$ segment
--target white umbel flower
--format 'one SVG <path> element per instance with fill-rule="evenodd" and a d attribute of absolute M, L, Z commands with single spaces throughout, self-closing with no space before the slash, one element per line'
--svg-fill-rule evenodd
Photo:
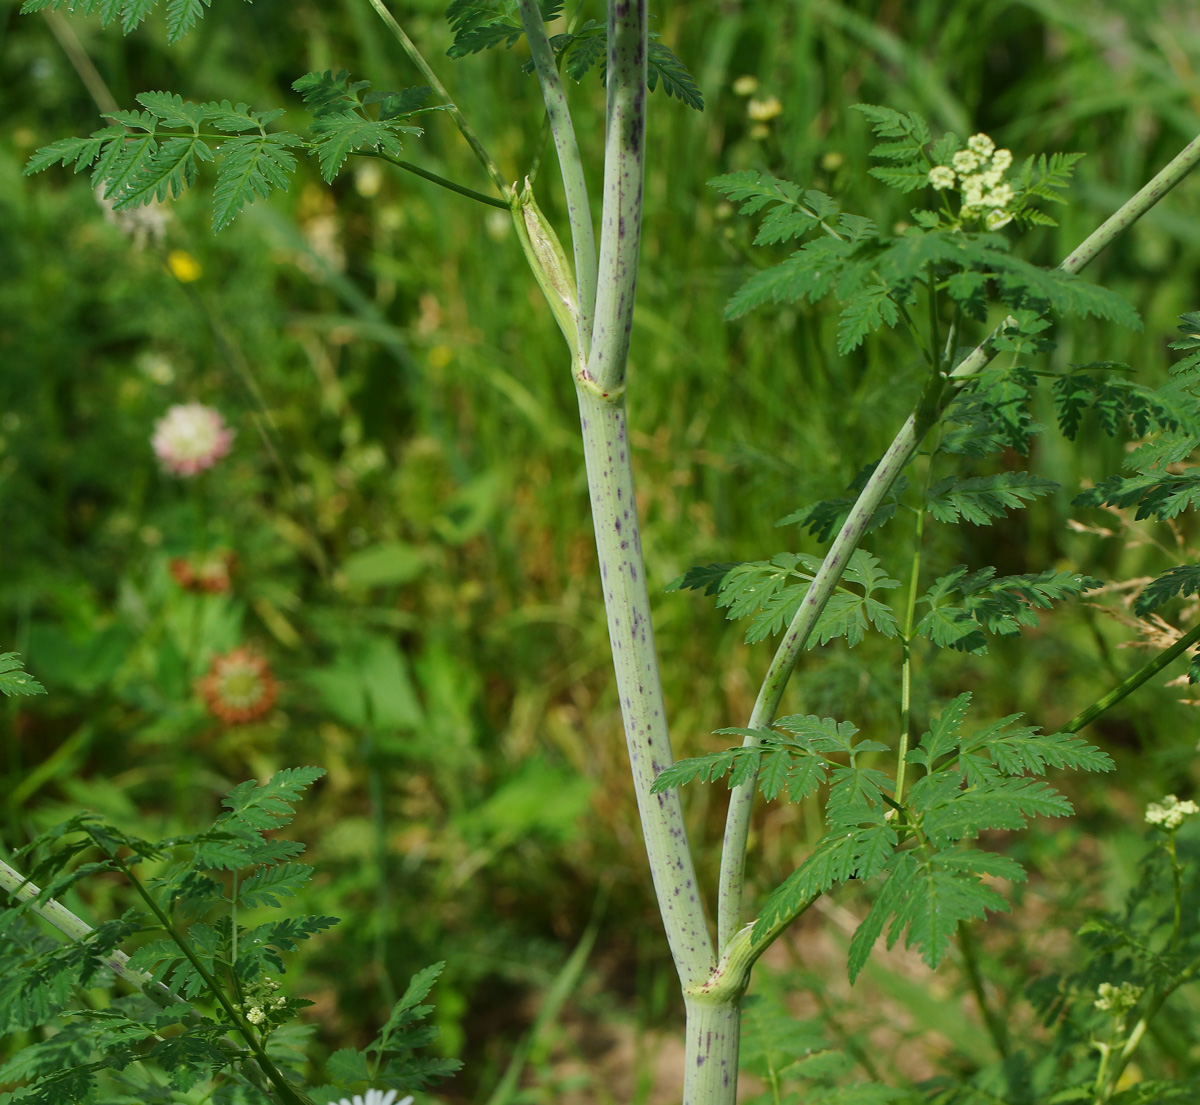
<path fill-rule="evenodd" d="M 988 135 L 980 133 L 971 137 L 968 141 L 968 149 L 982 159 L 986 159 L 990 157 L 995 149 L 995 143 Z"/>
<path fill-rule="evenodd" d="M 1200 813 L 1200 807 L 1192 800 L 1179 801 L 1175 795 L 1168 795 L 1159 803 L 1152 803 L 1146 808 L 1145 821 L 1149 824 L 1158 826 L 1168 831 L 1172 831 L 1178 828 L 1186 817 Z"/>
<path fill-rule="evenodd" d="M 954 169 L 963 174 L 973 173 L 979 167 L 979 159 L 974 152 L 967 150 L 961 150 L 954 154 L 951 162 Z"/>
<path fill-rule="evenodd" d="M 928 178 L 929 183 L 935 190 L 943 190 L 954 187 L 956 177 L 954 170 L 946 166 L 937 166 L 929 171 Z"/>
<path fill-rule="evenodd" d="M 410 1095 L 396 1103 L 397 1091 L 393 1089 L 385 1092 L 377 1089 L 369 1089 L 365 1096 L 356 1094 L 352 1099 L 344 1098 L 333 1105 L 394 1105 L 412 1105 L 414 1098 Z"/>

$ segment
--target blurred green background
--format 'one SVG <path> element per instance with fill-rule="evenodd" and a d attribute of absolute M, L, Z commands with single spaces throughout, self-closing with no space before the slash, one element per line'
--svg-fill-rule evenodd
<path fill-rule="evenodd" d="M 449 962 L 435 995 L 444 1049 L 467 1065 L 440 1093 L 457 1102 L 671 1100 L 682 1013 L 639 839 L 607 649 L 570 374 L 556 328 L 526 270 L 507 216 L 365 160 L 327 188 L 309 163 L 288 192 L 251 208 L 217 238 L 208 231 L 210 180 L 141 223 L 107 216 L 84 177 L 21 174 L 34 148 L 97 128 L 101 106 L 155 89 L 301 112 L 290 82 L 308 70 L 344 67 L 386 89 L 421 83 L 363 0 L 219 0 L 193 33 L 172 47 L 156 19 L 128 38 L 89 19 L 19 14 L 15 0 L 0 3 L 0 649 L 19 650 L 50 695 L 3 705 L 0 834 L 7 850 L 81 805 L 162 833 L 202 823 L 231 782 L 299 763 L 329 768 L 297 823 L 319 873 L 309 908 L 345 918 L 306 955 L 300 980 L 325 1049 L 368 1040 L 397 985 L 433 959 Z M 920 368 L 898 335 L 837 357 L 834 314 L 804 307 L 723 322 L 722 304 L 751 270 L 784 255 L 750 248 L 754 230 L 704 185 L 715 174 L 757 167 L 825 191 L 886 227 L 906 217 L 904 201 L 865 176 L 871 139 L 854 102 L 921 111 L 938 130 L 985 131 L 1017 155 L 1086 150 L 1059 228 L 1029 233 L 1016 249 L 1052 265 L 1200 130 L 1200 12 L 1192 2 L 713 0 L 659 5 L 654 27 L 688 64 L 708 99 L 703 115 L 657 93 L 651 100 L 645 235 L 628 393 L 645 548 L 677 755 L 720 748 L 714 727 L 744 724 L 770 653 L 693 593 L 661 593 L 689 565 L 820 548 L 776 519 L 817 498 L 834 496 L 887 444 L 919 389 Z M 1081 817 L 1009 843 L 1036 872 L 1013 917 L 982 929 L 1003 994 L 1063 956 L 1078 909 L 1116 900 L 1133 875 L 1142 803 L 1195 782 L 1196 712 L 1164 678 L 1090 731 L 1124 770 L 1073 792 Z M 845 986 L 840 951 L 863 903 L 847 895 L 769 956 L 760 986 L 801 996 L 795 1010 L 874 1041 L 879 1066 L 913 1077 L 980 1059 L 954 964 L 931 976 L 900 953 L 882 957 L 852 994 Z M 1070 509 L 1080 484 L 1115 472 L 1125 447 L 1091 426 L 1074 445 L 1047 431 L 1028 464 L 1064 485 L 1058 496 L 990 528 L 937 529 L 928 546 L 931 573 L 962 563 L 1016 572 L 1068 566 L 1118 582 L 1151 575 L 1182 559 L 1196 535 Z M 915 703 L 918 723 L 963 688 L 993 717 L 1020 710 L 1050 728 L 1092 701 L 1137 663 L 1137 628 L 1080 603 L 985 657 L 921 657 Z M 1200 181 L 1187 181 L 1084 274 L 1124 293 L 1145 317 L 1141 335 L 1094 324 L 1060 328 L 1052 363 L 1127 360 L 1149 384 L 1163 378 L 1179 312 L 1200 308 Z M 535 81 L 520 72 L 522 47 L 450 63 L 441 2 L 393 5 L 510 178 L 526 173 L 541 129 Z M 839 716 L 890 740 L 896 729 L 898 645 L 870 640 L 852 652 L 840 644 L 804 655 L 784 708 Z M 172 403 L 215 405 L 238 433 L 231 456 L 194 481 L 164 475 L 148 446 L 154 424 Z M 276 709 L 251 725 L 223 726 L 195 688 L 216 655 L 244 645 L 268 659 L 282 688 Z M 819 828 L 808 807 L 769 807 L 757 819 L 750 879 L 758 896 L 794 867 Z M 435 115 L 407 156 L 484 192 L 488 183 L 447 118 Z M 726 791 L 720 785 L 684 795 L 705 886 L 714 886 Z M 189 592 L 171 575 L 171 560 L 217 549 L 237 556 L 228 592 Z M 571 90 L 594 195 L 599 194 L 603 89 L 593 77 Z M 901 521 L 870 545 L 902 579 L 911 537 Z M 543 208 L 565 231 L 552 152 L 537 182 Z M 72 904 L 93 917 L 121 908 L 120 893 L 102 884 Z"/>

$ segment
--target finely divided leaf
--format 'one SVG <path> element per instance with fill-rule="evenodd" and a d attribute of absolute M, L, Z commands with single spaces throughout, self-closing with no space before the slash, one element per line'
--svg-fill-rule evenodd
<path fill-rule="evenodd" d="M 248 201 L 268 195 L 272 188 L 287 189 L 290 175 L 296 168 L 296 158 L 287 147 L 300 145 L 300 139 L 286 132 L 252 137 L 238 136 L 224 143 L 213 198 L 213 228 L 215 233 L 227 226 Z"/>
<path fill-rule="evenodd" d="M 45 688 L 35 679 L 23 670 L 21 659 L 17 653 L 0 653 L 0 693 L 6 696 L 31 696 L 46 693 Z"/>
<path fill-rule="evenodd" d="M 1135 612 L 1140 616 L 1144 616 L 1165 602 L 1177 596 L 1186 597 L 1193 594 L 1200 594 L 1200 565 L 1179 565 L 1168 570 L 1143 588 L 1135 603 Z"/>
<path fill-rule="evenodd" d="M 926 506 L 936 521 L 954 524 L 962 519 L 977 525 L 990 525 L 994 519 L 1004 516 L 1007 510 L 1023 508 L 1027 502 L 1054 492 L 1061 486 L 1051 480 L 1024 472 L 1003 472 L 995 475 L 963 479 L 954 476 L 941 480 L 930 488 Z"/>

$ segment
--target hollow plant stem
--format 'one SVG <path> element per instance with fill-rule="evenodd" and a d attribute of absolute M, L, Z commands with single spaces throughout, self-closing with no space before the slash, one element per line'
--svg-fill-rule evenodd
<path fill-rule="evenodd" d="M 461 134 L 499 191 L 503 194 L 507 188 L 506 180 L 442 82 L 412 41 L 381 0 L 367 0 L 400 45 L 406 54 L 428 84 L 448 107 L 451 116 Z"/>
<path fill-rule="evenodd" d="M 589 351 L 596 304 L 597 272 L 596 244 L 583 165 L 562 79 L 558 71 L 537 0 L 519 0 L 519 8 L 544 100 L 548 121 L 558 156 L 565 194 L 572 239 L 577 295 L 577 330 L 582 354 L 586 357 Z"/>
<path fill-rule="evenodd" d="M 678 790 L 651 795 L 650 788 L 658 773 L 673 763 L 641 549 L 625 409 L 621 396 L 605 399 L 586 386 L 578 389 L 584 451 L 603 593 L 619 698 L 635 792 L 653 880 L 671 952 L 684 989 L 708 977 L 715 960 L 688 845 Z"/>
<path fill-rule="evenodd" d="M 630 342 L 641 224 L 645 149 L 647 50 L 646 0 L 610 0 L 608 7 L 608 45 L 605 162 L 596 311 L 585 377 L 601 392 L 617 393 L 623 390 Z"/>
<path fill-rule="evenodd" d="M 73 941 L 84 942 L 94 931 L 90 925 L 52 897 L 42 902 L 30 901 L 41 896 L 41 888 L 25 879 L 16 869 L 0 860 L 0 888 L 8 892 L 18 902 L 30 902 L 29 909 Z M 118 949 L 99 957 L 109 970 L 164 1008 L 172 1004 L 187 1003 L 161 982 L 156 982 L 149 973 L 129 968 L 129 955 Z"/>
<path fill-rule="evenodd" d="M 910 414 L 864 486 L 827 553 L 771 661 L 746 728 L 768 728 L 776 716 L 788 678 L 849 561 L 864 536 L 875 513 L 943 411 L 949 389 L 933 393 L 928 387 L 915 411 Z M 732 792 L 728 809 L 722 854 L 718 906 L 718 948 L 738 930 L 742 912 L 747 842 L 757 780 L 755 771 Z M 1073 274 L 1078 272 L 1200 164 L 1200 136 L 1192 140 L 1172 161 L 1064 259 L 1059 268 Z M 1011 325 L 1007 319 L 949 374 L 952 379 L 968 378 L 984 369 L 996 355 L 995 339 Z M 744 744 L 758 743 L 752 736 Z"/>

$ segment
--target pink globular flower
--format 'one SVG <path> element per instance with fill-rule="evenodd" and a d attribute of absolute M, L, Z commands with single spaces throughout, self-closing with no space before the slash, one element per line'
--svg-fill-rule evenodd
<path fill-rule="evenodd" d="M 188 477 L 210 468 L 230 451 L 234 433 L 226 424 L 218 411 L 203 404 L 193 403 L 173 405 L 156 424 L 152 440 L 154 451 L 165 470 L 175 475 Z"/>

